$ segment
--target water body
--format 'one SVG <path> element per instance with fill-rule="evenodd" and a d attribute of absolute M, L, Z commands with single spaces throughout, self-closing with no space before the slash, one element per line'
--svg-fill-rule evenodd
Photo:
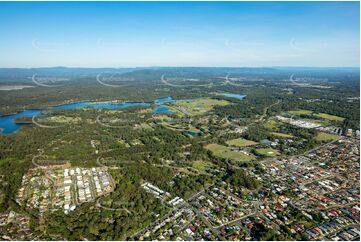
<path fill-rule="evenodd" d="M 153 103 L 149 102 L 134 102 L 118 103 L 104 102 L 102 103 L 87 101 L 83 102 L 80 102 L 55 106 L 50 107 L 50 109 L 62 110 L 69 109 L 76 109 L 81 108 L 92 107 L 98 109 L 119 109 L 137 106 L 149 106 Z M 18 129 L 27 124 L 16 124 L 15 120 L 22 117 L 31 117 L 35 116 L 35 117 L 43 115 L 42 110 L 30 109 L 26 110 L 13 114 L 4 116 L 0 116 L 0 132 L 3 134 L 10 134 L 15 133 Z M 163 113 L 168 114 L 174 114 L 169 109 L 169 107 L 157 105 L 152 113 L 157 114 Z M 167 97 L 165 98 L 161 98 L 154 101 L 155 104 L 174 102 L 175 100 L 171 97 Z"/>
<path fill-rule="evenodd" d="M 190 131 L 186 131 L 186 135 L 187 134 L 193 137 L 200 136 L 201 136 L 201 132 Z"/>
<path fill-rule="evenodd" d="M 51 107 L 54 109 L 62 110 L 67 109 L 75 109 L 80 108 L 93 107 L 97 109 L 117 109 L 130 107 L 137 106 L 150 106 L 151 104 L 152 103 L 142 102 L 137 102 L 117 103 L 110 103 L 106 102 L 102 103 L 92 102 L 79 102 L 77 103 L 67 104 Z"/>
<path fill-rule="evenodd" d="M 170 111 L 170 108 L 166 106 L 162 106 L 158 105 L 159 106 L 156 106 L 154 111 L 152 112 L 155 114 L 174 114 L 174 112 Z"/>
<path fill-rule="evenodd" d="M 30 109 L 28 110 L 22 111 L 15 114 L 14 114 L 3 116 L 0 117 L 0 128 L 2 133 L 5 134 L 11 134 L 15 132 L 20 128 L 28 124 L 19 124 L 15 123 L 15 121 L 17 118 L 26 117 L 41 116 L 43 111 L 34 109 Z"/>
<path fill-rule="evenodd" d="M 247 96 L 245 95 L 230 93 L 222 93 L 223 96 L 229 97 L 241 100 L 245 98 Z"/>
<path fill-rule="evenodd" d="M 154 102 L 157 103 L 168 103 L 177 101 L 175 100 L 171 97 L 167 97 L 163 98 L 160 98 L 155 100 Z"/>

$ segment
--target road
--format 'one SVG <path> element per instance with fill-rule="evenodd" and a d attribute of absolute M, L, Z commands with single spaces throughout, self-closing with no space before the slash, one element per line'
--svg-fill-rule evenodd
<path fill-rule="evenodd" d="M 264 108 L 262 115 L 259 117 L 259 119 L 255 121 L 256 123 L 259 122 L 263 121 L 263 120 L 267 115 L 267 111 L 272 107 L 279 104 L 281 101 L 282 100 L 276 100 L 278 101 Z"/>

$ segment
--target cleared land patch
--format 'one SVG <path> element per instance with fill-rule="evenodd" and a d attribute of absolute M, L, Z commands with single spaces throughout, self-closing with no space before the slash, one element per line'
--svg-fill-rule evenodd
<path fill-rule="evenodd" d="M 327 120 L 332 121 L 338 121 L 342 122 L 344 119 L 343 117 L 339 117 L 339 116 L 332 115 L 325 113 L 317 113 L 310 110 L 306 110 L 303 109 L 299 110 L 294 110 L 288 111 L 289 114 L 298 115 L 308 115 L 316 117 Z"/>
<path fill-rule="evenodd" d="M 312 115 L 313 111 L 309 110 L 302 109 L 298 110 L 293 110 L 287 112 L 294 115 Z"/>
<path fill-rule="evenodd" d="M 204 172 L 209 168 L 213 168 L 214 166 L 214 164 L 208 161 L 201 160 L 197 160 L 192 163 L 192 167 L 200 172 Z"/>
<path fill-rule="evenodd" d="M 231 146 L 236 146 L 241 147 L 252 146 L 257 144 L 259 143 L 249 140 L 248 140 L 241 138 L 236 138 L 238 139 L 234 139 L 232 140 L 226 141 L 227 144 Z"/>
<path fill-rule="evenodd" d="M 255 151 L 257 155 L 272 157 L 274 157 L 280 155 L 279 151 L 271 148 L 262 148 L 260 149 L 256 149 Z"/>
<path fill-rule="evenodd" d="M 239 161 L 250 161 L 255 159 L 255 156 L 251 154 L 245 154 L 247 153 L 233 151 L 228 147 L 222 145 L 216 144 L 210 144 L 205 147 L 205 148 L 211 151 L 212 151 L 213 154 L 218 157 L 228 159 Z"/>
<path fill-rule="evenodd" d="M 316 135 L 315 139 L 319 141 L 325 141 L 334 140 L 338 138 L 340 136 L 333 134 L 326 133 L 322 132 L 320 132 Z"/>
<path fill-rule="evenodd" d="M 275 120 L 268 120 L 264 125 L 264 127 L 270 130 L 274 130 L 278 128 L 279 124 L 279 122 Z"/>
<path fill-rule="evenodd" d="M 341 121 L 341 123 L 344 119 L 344 118 L 337 116 L 324 113 L 321 113 L 313 115 L 324 119 L 325 119 L 333 121 Z"/>
<path fill-rule="evenodd" d="M 288 134 L 276 132 L 271 132 L 271 134 L 277 136 L 277 137 L 286 138 L 292 138 L 295 136 Z"/>
<path fill-rule="evenodd" d="M 200 98 L 202 99 L 187 100 L 183 100 L 172 103 L 172 107 L 174 105 L 182 112 L 186 113 L 191 116 L 201 115 L 211 110 L 216 106 L 225 106 L 229 104 L 229 102 L 225 100 L 219 100 L 208 98 Z"/>

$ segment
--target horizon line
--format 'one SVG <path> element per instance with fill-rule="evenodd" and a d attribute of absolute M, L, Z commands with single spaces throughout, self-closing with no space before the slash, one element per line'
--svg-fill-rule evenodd
<path fill-rule="evenodd" d="M 126 69 L 147 68 L 349 68 L 360 69 L 360 66 L 285 66 L 232 66 L 185 66 L 179 65 L 181 66 L 121 66 L 117 67 L 113 66 L 100 66 L 96 67 L 78 66 L 50 66 L 28 67 L 0 67 L 0 69 L 32 69 L 49 68 L 47 69 L 54 68 L 71 68 L 98 69 L 102 68 L 117 69 Z"/>

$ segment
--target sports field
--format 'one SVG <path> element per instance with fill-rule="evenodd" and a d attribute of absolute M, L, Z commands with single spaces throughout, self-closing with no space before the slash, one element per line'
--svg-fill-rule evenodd
<path fill-rule="evenodd" d="M 226 141 L 227 144 L 231 146 L 243 147 L 252 146 L 258 144 L 258 143 L 253 141 L 244 139 L 242 138 L 236 138 L 238 139 L 234 139 Z"/>
<path fill-rule="evenodd" d="M 260 149 L 256 149 L 255 151 L 257 155 L 272 157 L 274 157 L 280 155 L 279 151 L 271 148 L 262 148 Z"/>
<path fill-rule="evenodd" d="M 205 148 L 211 151 L 216 156 L 222 158 L 229 159 L 237 161 L 250 161 L 255 159 L 255 156 L 251 154 L 246 154 L 242 152 L 233 151 L 228 147 L 222 145 L 216 144 L 208 144 Z"/>

